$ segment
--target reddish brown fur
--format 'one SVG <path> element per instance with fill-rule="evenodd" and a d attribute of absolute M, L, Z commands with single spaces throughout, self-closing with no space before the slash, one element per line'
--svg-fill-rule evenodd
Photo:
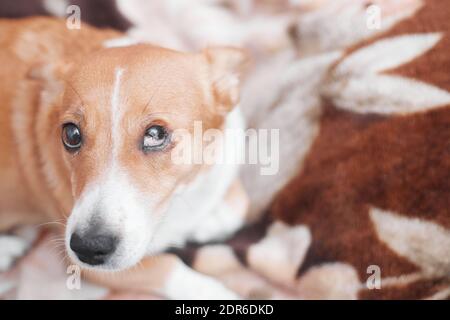
<path fill-rule="evenodd" d="M 0 77 L 4 80 L 0 89 L 0 96 L 3 102 L 0 111 L 2 152 L 0 154 L 0 180 L 5 182 L 0 187 L 2 198 L 0 206 L 0 227 L 4 229 L 25 221 L 36 221 L 45 220 L 44 216 L 53 215 L 53 219 L 59 216 L 61 208 L 69 209 L 67 202 L 72 196 L 65 191 L 63 197 L 59 197 L 60 189 L 68 182 L 66 170 L 60 160 L 55 162 L 53 169 L 58 173 L 61 179 L 57 188 L 53 189 L 49 187 L 41 169 L 43 159 L 32 155 L 39 154 L 39 148 L 49 152 L 48 157 L 53 158 L 55 153 L 59 153 L 60 141 L 54 126 L 48 125 L 56 120 L 56 116 L 39 105 L 39 92 L 46 84 L 47 69 L 65 69 L 68 61 L 75 62 L 87 53 L 100 47 L 104 40 L 119 36 L 114 31 L 98 31 L 87 26 L 68 32 L 63 21 L 44 18 L 34 18 L 21 20 L 0 20 L 0 56 L 4 62 L 0 72 Z M 19 125 L 24 136 L 39 138 L 29 145 L 24 141 L 17 141 L 13 134 L 13 109 L 18 98 L 26 115 Z M 37 122 L 37 117 L 43 120 Z"/>
<path fill-rule="evenodd" d="M 171 131 L 182 128 L 193 131 L 193 121 L 200 120 L 205 130 L 211 128 L 222 129 L 225 115 L 237 103 L 236 84 L 227 77 L 237 69 L 244 56 L 239 50 L 230 48 L 212 48 L 196 54 L 177 52 L 148 45 L 139 45 L 123 48 L 103 49 L 103 42 L 122 35 L 111 31 L 100 31 L 85 25 L 79 30 L 68 30 L 63 21 L 49 18 L 33 18 L 29 19 L 0 21 L 0 57 L 6 63 L 0 69 L 2 81 L 0 96 L 3 103 L 0 109 L 0 142 L 2 146 L 0 157 L 0 231 L 22 224 L 59 219 L 65 220 L 71 212 L 74 203 L 89 183 L 94 183 L 110 163 L 113 150 L 117 150 L 117 160 L 121 168 L 126 171 L 139 191 L 157 199 L 160 204 L 166 202 L 174 189 L 181 183 L 189 183 L 200 170 L 208 170 L 207 165 L 175 165 L 170 158 L 170 150 L 146 154 L 142 151 L 141 144 L 146 129 L 152 124 L 165 124 Z M 153 269 L 142 268 L 121 273 L 121 280 L 119 284 L 108 281 L 111 286 L 136 287 L 132 279 L 146 279 L 156 286 L 162 287 L 171 270 L 180 264 L 176 257 L 171 256 L 158 260 L 144 259 L 142 265 Z M 83 135 L 83 146 L 78 153 L 66 153 L 61 140 L 62 125 L 68 122 L 78 123 Z M 117 68 L 124 70 L 117 95 L 121 113 L 117 127 L 119 139 L 113 139 L 112 102 Z M 229 198 L 240 197 L 242 205 L 237 210 L 246 210 L 245 195 L 237 182 L 228 187 L 230 194 L 224 201 L 235 205 Z M 152 290 L 145 281 L 138 281 L 141 290 L 148 292 Z M 106 279 L 89 274 L 102 283 Z"/>

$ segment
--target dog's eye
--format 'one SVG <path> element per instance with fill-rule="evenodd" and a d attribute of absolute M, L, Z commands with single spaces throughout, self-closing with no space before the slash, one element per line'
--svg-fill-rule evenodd
<path fill-rule="evenodd" d="M 147 129 L 144 136 L 143 143 L 143 151 L 157 151 L 163 149 L 169 142 L 170 136 L 166 128 L 160 125 L 153 125 Z"/>
<path fill-rule="evenodd" d="M 65 148 L 70 152 L 74 152 L 78 150 L 81 146 L 82 140 L 82 138 L 80 130 L 77 125 L 76 125 L 72 123 L 67 123 L 63 125 L 62 136 L 62 140 Z"/>

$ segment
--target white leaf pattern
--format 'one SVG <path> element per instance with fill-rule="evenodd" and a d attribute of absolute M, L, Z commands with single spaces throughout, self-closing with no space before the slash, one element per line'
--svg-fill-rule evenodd
<path fill-rule="evenodd" d="M 450 94 L 446 91 L 425 83 L 411 79 L 397 76 L 369 74 L 367 75 L 353 77 L 348 80 L 343 88 L 339 90 L 341 84 L 337 83 L 333 85 L 333 90 L 341 93 L 335 96 L 334 101 L 338 107 L 360 113 L 399 114 L 408 114 L 416 112 L 426 111 L 444 105 L 450 104 Z"/>
<path fill-rule="evenodd" d="M 372 208 L 370 212 L 370 217 L 376 230 L 379 239 L 395 252 L 421 268 L 424 273 L 433 276 L 448 276 L 450 273 L 450 230 L 447 229 L 435 223 L 416 218 L 410 218 L 398 215 L 394 213 L 376 208 Z"/>
<path fill-rule="evenodd" d="M 342 61 L 336 69 L 334 73 L 338 76 L 373 73 L 378 72 L 396 67 L 406 63 L 421 55 L 436 45 L 443 36 L 439 33 L 431 33 L 427 34 L 416 34 L 394 37 L 377 41 L 373 44 L 363 48 L 355 52 Z"/>
<path fill-rule="evenodd" d="M 322 94 L 333 101 L 337 107 L 359 113 L 400 114 L 407 114 L 424 111 L 450 104 L 450 92 L 417 80 L 385 74 L 379 74 L 379 72 L 397 67 L 407 63 L 431 49 L 443 36 L 439 33 L 431 33 L 429 34 L 419 34 L 400 36 L 379 41 L 352 54 L 341 62 L 331 74 L 323 89 Z"/>

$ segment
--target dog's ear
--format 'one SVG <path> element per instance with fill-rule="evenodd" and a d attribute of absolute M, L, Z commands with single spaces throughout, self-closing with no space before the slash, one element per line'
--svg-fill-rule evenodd
<path fill-rule="evenodd" d="M 68 63 L 59 63 L 50 64 L 46 63 L 37 63 L 29 69 L 27 75 L 28 79 L 35 81 L 39 83 L 41 87 L 41 97 L 43 105 L 49 105 L 53 103 L 58 103 L 58 101 L 61 101 L 65 86 L 65 80 L 66 76 L 71 69 L 72 65 Z"/>
<path fill-rule="evenodd" d="M 203 50 L 205 56 L 209 65 L 212 87 L 215 100 L 219 105 L 222 112 L 228 112 L 239 102 L 239 84 L 246 65 L 249 60 L 249 55 L 244 50 L 231 47 L 210 47 Z"/>
<path fill-rule="evenodd" d="M 28 78 L 31 79 L 43 81 L 49 81 L 60 80 L 64 79 L 71 69 L 73 64 L 64 62 L 60 62 L 51 64 L 47 63 L 37 63 L 30 68 L 27 75 Z"/>

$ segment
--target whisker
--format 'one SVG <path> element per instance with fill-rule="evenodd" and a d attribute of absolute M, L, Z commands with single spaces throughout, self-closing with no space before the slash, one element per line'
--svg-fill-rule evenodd
<path fill-rule="evenodd" d="M 67 224 L 57 221 L 50 221 L 52 222 L 47 222 L 36 225 L 34 226 L 38 228 L 45 226 L 50 225 L 56 224 L 54 225 L 60 225 L 65 227 L 66 225 Z"/>

